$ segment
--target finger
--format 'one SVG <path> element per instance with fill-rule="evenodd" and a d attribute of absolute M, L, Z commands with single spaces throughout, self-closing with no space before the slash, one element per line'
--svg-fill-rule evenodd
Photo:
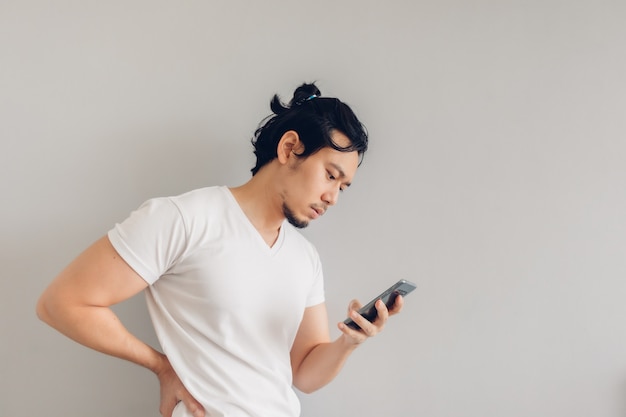
<path fill-rule="evenodd" d="M 365 341 L 367 337 L 362 331 L 353 329 L 345 324 L 344 322 L 339 322 L 337 325 L 339 330 L 346 336 L 354 341 L 354 343 L 359 344 Z"/>
<path fill-rule="evenodd" d="M 188 411 L 195 417 L 205 417 L 205 411 L 201 404 L 191 396 L 190 392 L 185 391 L 181 396 L 181 400 L 184 404 Z"/>
<path fill-rule="evenodd" d="M 384 324 L 374 324 L 368 321 L 364 324 L 360 325 L 361 329 L 361 333 L 368 337 L 373 337 L 377 335 L 380 329 L 382 329 L 383 325 Z"/>
<path fill-rule="evenodd" d="M 359 333 L 367 335 L 365 336 L 371 337 L 375 335 L 378 331 L 378 327 L 364 317 L 356 311 L 351 311 L 350 316 L 352 319 L 360 328 Z M 383 304 L 383 308 L 385 308 L 384 303 Z M 379 300 L 378 302 L 383 303 Z"/>
<path fill-rule="evenodd" d="M 377 312 L 377 317 L 375 321 L 375 323 L 377 323 L 384 324 L 387 320 L 389 316 L 389 312 L 386 305 L 381 301 L 383 300 L 378 300 L 375 304 L 375 305 Z"/>
<path fill-rule="evenodd" d="M 171 417 L 173 413 L 173 411 L 177 403 L 176 401 L 165 401 L 160 404 L 159 413 L 164 417 Z"/>
<path fill-rule="evenodd" d="M 404 298 L 400 295 L 399 295 L 395 298 L 393 306 L 389 309 L 389 315 L 394 315 L 400 312 L 404 304 Z"/>

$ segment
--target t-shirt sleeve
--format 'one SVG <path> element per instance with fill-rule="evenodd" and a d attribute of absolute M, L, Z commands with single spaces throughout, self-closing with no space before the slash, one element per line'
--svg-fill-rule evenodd
<path fill-rule="evenodd" d="M 184 221 L 178 208 L 170 198 L 156 198 L 145 202 L 126 219 L 122 222 L 115 225 L 108 233 L 109 240 L 118 253 L 129 265 L 136 272 L 149 284 L 153 284 L 160 277 L 181 257 L 185 250 L 187 242 L 187 237 Z"/>

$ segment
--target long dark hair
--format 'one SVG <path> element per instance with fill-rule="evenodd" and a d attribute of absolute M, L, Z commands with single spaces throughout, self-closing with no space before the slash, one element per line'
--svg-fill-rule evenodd
<path fill-rule="evenodd" d="M 350 107 L 336 98 L 321 97 L 321 91 L 313 84 L 304 83 L 296 89 L 290 102 L 286 105 L 282 103 L 278 95 L 274 95 L 270 103 L 273 114 L 264 119 L 255 132 L 252 142 L 256 159 L 256 164 L 251 170 L 253 176 L 258 172 L 260 168 L 277 157 L 277 149 L 278 143 L 285 132 L 292 130 L 297 132 L 305 150 L 297 156 L 305 158 L 325 147 L 330 147 L 342 152 L 348 152 L 357 151 L 361 160 L 368 147 L 368 135 L 365 127 L 358 119 Z M 332 141 L 331 135 L 334 130 L 341 132 L 349 138 L 351 144 L 343 148 Z"/>

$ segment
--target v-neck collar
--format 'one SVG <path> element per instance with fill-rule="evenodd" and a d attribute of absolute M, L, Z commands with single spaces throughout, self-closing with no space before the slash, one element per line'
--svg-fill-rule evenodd
<path fill-rule="evenodd" d="M 249 218 L 245 213 L 231 191 L 227 186 L 222 186 L 221 188 L 228 197 L 235 211 L 243 224 L 250 229 L 252 235 L 254 235 L 258 243 L 272 256 L 276 254 L 281 248 L 285 238 L 285 221 L 281 224 L 277 238 L 273 245 L 269 246 L 258 230 L 252 223 Z"/>

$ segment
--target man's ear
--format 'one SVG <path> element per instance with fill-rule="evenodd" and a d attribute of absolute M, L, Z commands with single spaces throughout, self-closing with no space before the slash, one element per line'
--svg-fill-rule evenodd
<path fill-rule="evenodd" d="M 286 164 L 290 159 L 296 157 L 294 153 L 302 146 L 299 136 L 297 132 L 293 130 L 288 130 L 290 131 L 285 132 L 279 141 L 277 148 L 277 157 L 278 161 L 282 164 Z"/>

